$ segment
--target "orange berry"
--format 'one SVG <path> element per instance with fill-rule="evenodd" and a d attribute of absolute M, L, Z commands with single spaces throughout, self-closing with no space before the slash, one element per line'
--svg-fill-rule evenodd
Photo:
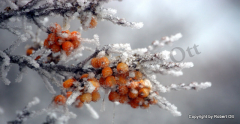
<path fill-rule="evenodd" d="M 98 63 L 98 60 L 100 59 L 96 58 L 92 58 L 91 63 L 91 65 L 95 68 L 99 68 L 100 67 Z"/>
<path fill-rule="evenodd" d="M 103 58 L 99 58 L 98 63 L 99 67 L 104 68 L 104 67 L 108 67 L 110 63 L 107 57 L 101 57 Z"/>
<path fill-rule="evenodd" d="M 84 94 L 79 97 L 81 102 L 86 103 L 90 103 L 92 100 L 92 95 L 90 93 L 86 93 Z"/>
<path fill-rule="evenodd" d="M 49 39 L 48 38 L 44 40 L 44 47 L 46 48 L 50 48 Z"/>
<path fill-rule="evenodd" d="M 83 74 L 80 78 L 80 79 L 87 78 L 88 78 L 89 75 L 87 74 Z"/>
<path fill-rule="evenodd" d="M 63 42 L 65 42 L 65 39 L 61 37 L 56 37 L 55 42 L 55 44 L 60 45 L 62 45 Z"/>
<path fill-rule="evenodd" d="M 99 80 L 100 85 L 104 85 L 105 84 L 105 80 L 102 76 Z"/>
<path fill-rule="evenodd" d="M 68 30 L 60 32 L 65 35 L 67 35 L 67 37 L 64 37 L 66 41 L 72 40 L 71 39 L 71 32 Z"/>
<path fill-rule="evenodd" d="M 81 38 L 81 33 L 76 31 L 72 31 L 74 32 L 71 32 L 71 39 L 72 41 L 76 40 L 79 41 L 80 36 Z"/>
<path fill-rule="evenodd" d="M 128 72 L 129 68 L 128 70 L 128 65 L 124 63 L 120 63 L 117 65 L 117 69 L 118 73 L 123 74 L 127 72 Z"/>
<path fill-rule="evenodd" d="M 67 98 L 72 95 L 72 92 L 70 91 L 69 90 L 66 94 L 66 96 Z"/>
<path fill-rule="evenodd" d="M 133 99 L 133 102 L 139 105 L 142 105 L 144 103 L 144 99 L 140 97 L 136 97 L 138 98 Z"/>
<path fill-rule="evenodd" d="M 131 89 L 129 93 L 128 94 L 129 97 L 133 99 L 137 97 L 138 95 L 138 91 L 134 89 Z"/>
<path fill-rule="evenodd" d="M 138 108 L 140 106 L 132 100 L 129 102 L 129 103 L 132 108 Z"/>
<path fill-rule="evenodd" d="M 50 34 L 49 34 L 47 39 L 49 40 L 49 44 L 51 45 L 55 43 L 56 38 L 56 34 L 52 33 Z"/>
<path fill-rule="evenodd" d="M 106 68 L 102 69 L 102 74 L 103 78 L 105 78 L 112 75 L 113 72 L 111 68 L 109 67 L 104 67 Z"/>
<path fill-rule="evenodd" d="M 63 41 L 62 48 L 63 50 L 67 52 L 72 51 L 74 49 L 74 45 L 69 41 L 65 41 L 64 43 Z"/>
<path fill-rule="evenodd" d="M 33 53 L 34 49 L 33 48 L 29 48 L 28 50 L 27 48 L 26 55 L 29 56 Z"/>
<path fill-rule="evenodd" d="M 63 82 L 63 87 L 66 88 L 70 88 L 73 84 L 74 81 L 77 81 L 73 78 L 69 79 Z"/>
<path fill-rule="evenodd" d="M 148 96 L 150 91 L 148 88 L 142 88 L 138 91 L 139 97 L 143 97 L 144 98 Z"/>
<path fill-rule="evenodd" d="M 80 44 L 80 41 L 76 40 L 72 40 L 74 41 L 71 41 L 74 47 L 75 50 Z"/>
<path fill-rule="evenodd" d="M 92 17 L 89 27 L 90 28 L 95 28 L 97 25 L 97 20 L 96 19 Z"/>
<path fill-rule="evenodd" d="M 116 80 L 115 80 L 114 76 L 108 76 L 105 81 L 104 85 L 107 87 L 111 87 L 115 85 L 116 84 Z"/>
<path fill-rule="evenodd" d="M 139 87 L 139 82 L 135 81 L 131 81 L 129 85 L 128 84 L 128 88 L 135 89 Z"/>
<path fill-rule="evenodd" d="M 141 80 L 143 75 L 142 74 L 140 71 L 135 71 L 135 75 L 134 79 L 137 80 Z"/>
<path fill-rule="evenodd" d="M 145 80 L 140 80 L 139 83 L 139 87 L 141 88 L 145 88 L 143 87 L 150 89 L 152 88 L 152 84 L 151 83 L 148 79 L 143 79 Z"/>
<path fill-rule="evenodd" d="M 95 88 L 94 92 L 95 91 L 97 91 L 99 89 L 100 85 L 97 79 L 93 78 L 92 79 L 88 79 L 88 81 L 92 83 L 92 84 Z"/>
<path fill-rule="evenodd" d="M 141 108 L 145 109 L 149 108 L 150 105 L 149 102 L 145 103 L 147 102 L 143 102 L 143 105 L 142 103 Z"/>
<path fill-rule="evenodd" d="M 156 104 L 157 104 L 158 100 L 154 98 L 150 100 L 149 103 L 153 105 Z"/>
<path fill-rule="evenodd" d="M 83 107 L 83 103 L 79 100 L 78 100 L 76 105 L 75 106 L 76 108 L 80 108 Z"/>
<path fill-rule="evenodd" d="M 120 85 L 126 85 L 127 81 L 124 77 L 120 76 L 119 75 L 117 83 Z"/>
<path fill-rule="evenodd" d="M 51 49 L 54 53 L 55 53 L 59 52 L 61 49 L 62 48 L 58 45 L 54 44 L 50 47 Z"/>
<path fill-rule="evenodd" d="M 120 95 L 124 95 L 128 93 L 128 89 L 127 86 L 123 85 L 122 85 L 120 86 L 119 86 L 118 90 Z"/>
<path fill-rule="evenodd" d="M 58 95 L 56 96 L 55 96 L 54 100 L 55 104 L 62 105 L 64 105 L 66 101 L 66 98 L 62 95 Z"/>
<path fill-rule="evenodd" d="M 128 96 L 126 95 L 120 95 L 119 100 L 119 102 L 123 104 L 128 102 L 129 100 Z"/>
<path fill-rule="evenodd" d="M 101 97 L 99 93 L 100 92 L 95 91 L 93 92 L 92 93 L 92 100 L 93 102 L 97 102 Z"/>
<path fill-rule="evenodd" d="M 61 31 L 62 29 L 60 25 L 56 23 L 54 24 L 56 25 L 49 27 L 51 28 L 49 28 L 52 33 L 56 33 Z"/>
<path fill-rule="evenodd" d="M 108 95 L 109 100 L 113 102 L 118 101 L 119 101 L 120 95 L 116 92 L 112 92 L 114 91 L 110 92 L 109 97 Z"/>

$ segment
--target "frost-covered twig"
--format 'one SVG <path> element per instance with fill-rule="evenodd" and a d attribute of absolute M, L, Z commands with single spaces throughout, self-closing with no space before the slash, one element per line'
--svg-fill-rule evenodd
<path fill-rule="evenodd" d="M 17 116 L 16 120 L 10 121 L 9 120 L 8 124 L 21 124 L 29 118 L 34 114 L 37 112 L 33 111 L 28 110 L 33 106 L 39 103 L 40 102 L 39 98 L 35 97 L 34 96 L 33 101 L 29 102 L 25 108 L 21 111 L 17 111 Z"/>
<path fill-rule="evenodd" d="M 182 34 L 180 33 L 176 33 L 178 34 L 173 35 L 169 37 L 169 36 L 162 37 L 161 41 L 157 40 L 153 41 L 152 44 L 153 45 L 148 46 L 149 51 L 150 50 L 153 50 L 159 47 L 163 47 L 164 46 L 180 39 L 181 37 L 182 39 Z"/>

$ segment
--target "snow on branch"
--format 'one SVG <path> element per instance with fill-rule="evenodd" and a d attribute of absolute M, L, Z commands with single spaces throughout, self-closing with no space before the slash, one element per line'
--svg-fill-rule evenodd
<path fill-rule="evenodd" d="M 32 116 L 37 112 L 28 110 L 33 106 L 39 103 L 40 102 L 39 98 L 35 97 L 34 96 L 33 101 L 29 102 L 25 108 L 21 111 L 17 111 L 17 118 L 15 120 L 7 122 L 9 123 L 7 124 L 21 124 L 27 120 L 28 119 L 32 117 Z"/>
<path fill-rule="evenodd" d="M 187 85 L 186 85 L 183 83 L 178 85 L 176 84 L 172 84 L 169 86 L 167 86 L 167 90 L 168 92 L 171 91 L 186 90 L 200 90 L 205 89 L 211 87 L 212 83 L 211 85 L 211 82 L 203 82 L 201 83 L 193 82 L 189 84 Z"/>
<path fill-rule="evenodd" d="M 102 17 L 102 19 L 110 21 L 114 24 L 120 25 L 121 26 L 134 28 L 138 29 L 142 28 L 144 24 L 141 22 L 129 22 L 122 18 L 116 17 L 111 16 L 113 15 L 106 15 Z"/>
<path fill-rule="evenodd" d="M 21 124 L 29 118 L 35 116 L 45 113 L 48 113 L 45 124 L 66 124 L 70 118 L 76 118 L 75 114 L 69 111 L 68 107 L 73 105 L 76 109 L 85 106 L 89 110 L 93 118 L 98 119 L 99 115 L 89 104 L 91 101 L 96 102 L 100 99 L 99 88 L 103 88 L 110 101 L 116 103 L 118 102 L 129 105 L 133 108 L 140 107 L 146 109 L 151 105 L 156 105 L 170 112 L 175 116 L 181 116 L 181 114 L 177 109 L 177 107 L 158 94 L 158 92 L 164 93 L 179 90 L 199 90 L 208 88 L 212 85 L 209 81 L 200 83 L 194 82 L 187 85 L 183 84 L 172 84 L 169 86 L 164 86 L 156 78 L 158 74 L 179 76 L 183 75 L 183 69 L 195 66 L 192 62 L 186 62 L 176 63 L 169 60 L 170 56 L 175 54 L 174 52 L 164 51 L 156 53 L 152 53 L 156 48 L 165 46 L 178 40 L 182 37 L 181 32 L 171 36 L 166 36 L 159 40 L 154 40 L 150 46 L 143 48 L 132 49 L 130 43 L 122 44 L 111 44 L 100 47 L 100 41 L 99 37 L 96 33 L 92 39 L 82 37 L 82 32 L 74 31 L 70 32 L 70 21 L 74 19 L 79 19 L 79 29 L 86 31 L 92 28 L 96 28 L 98 21 L 106 20 L 121 26 L 139 29 L 143 27 L 143 22 L 131 22 L 113 15 L 117 13 L 117 10 L 109 8 L 103 8 L 103 5 L 113 0 L 21 0 L 15 1 L 9 0 L 5 0 L 0 2 L 7 5 L 4 11 L 0 13 L 0 28 L 15 34 L 18 38 L 12 45 L 5 50 L 0 50 L 0 80 L 7 85 L 11 84 L 7 77 L 8 72 L 12 64 L 17 64 L 19 67 L 19 73 L 16 82 L 21 82 L 24 73 L 27 69 L 31 69 L 37 72 L 42 79 L 45 86 L 50 93 L 54 95 L 49 108 L 38 111 L 29 111 L 31 107 L 39 103 L 39 99 L 35 98 L 21 111 L 17 113 L 17 119 L 8 123 L 11 124 Z M 30 38 L 34 45 L 28 45 L 26 55 L 13 55 L 13 51 L 23 42 L 28 41 Z M 63 26 L 56 23 L 48 24 L 48 17 L 55 17 L 60 15 L 63 20 Z M 89 56 L 84 59 L 81 58 L 84 50 L 88 50 L 92 52 Z M 47 33 L 48 35 L 45 40 L 40 38 L 40 33 Z M 35 34 L 32 30 L 32 25 L 36 25 L 38 29 Z M 58 96 L 57 91 L 53 87 L 57 86 L 61 92 Z M 119 97 L 125 95 L 127 97 L 123 100 Z M 85 44 L 94 45 L 90 47 Z M 17 24 L 12 26 L 12 23 Z M 0 107 L 0 114 L 2 110 Z"/>
<path fill-rule="evenodd" d="M 148 47 L 149 50 L 153 50 L 159 47 L 162 47 L 171 43 L 180 39 L 181 37 L 182 39 L 182 34 L 180 33 L 176 33 L 178 34 L 173 35 L 169 37 L 169 36 L 162 37 L 162 39 L 160 41 L 158 40 L 153 41 L 151 45 L 149 46 Z"/>

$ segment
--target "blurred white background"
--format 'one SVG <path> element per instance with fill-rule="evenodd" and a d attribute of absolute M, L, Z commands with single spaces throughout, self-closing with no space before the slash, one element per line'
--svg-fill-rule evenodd
<path fill-rule="evenodd" d="M 240 114 L 239 109 L 240 97 L 239 99 L 240 87 L 240 58 L 239 54 L 240 38 L 240 1 L 236 0 L 177 0 L 124 0 L 121 2 L 114 1 L 104 6 L 119 10 L 116 16 L 122 17 L 129 21 L 144 22 L 144 27 L 138 30 L 114 25 L 109 21 L 99 22 L 97 28 L 82 32 L 82 37 L 88 38 L 92 38 L 94 34 L 98 34 L 102 45 L 117 43 L 130 43 L 133 48 L 141 48 L 146 47 L 154 40 L 159 39 L 164 36 L 169 36 L 180 32 L 183 34 L 183 38 L 171 45 L 160 49 L 157 51 L 166 50 L 170 50 L 176 47 L 180 47 L 185 50 L 189 47 L 193 47 L 194 44 L 199 45 L 198 49 L 202 54 L 196 55 L 193 50 L 194 57 L 189 57 L 186 52 L 185 62 L 191 61 L 196 65 L 192 68 L 184 70 L 184 75 L 180 77 L 166 76 L 159 75 L 158 80 L 165 85 L 169 85 L 173 83 L 189 83 L 193 81 L 202 82 L 208 81 L 212 82 L 212 87 L 208 89 L 200 91 L 180 91 L 160 94 L 172 103 L 175 104 L 182 113 L 182 117 L 173 117 L 170 113 L 155 106 L 151 106 L 149 110 L 133 109 L 128 105 L 118 105 L 115 109 L 115 124 L 134 124 L 136 123 L 141 124 L 178 123 L 191 124 L 214 123 L 223 124 L 230 123 L 235 124 L 240 123 Z M 4 115 L 0 115 L 0 123 L 3 124 L 16 117 L 15 111 L 23 109 L 24 106 L 36 96 L 40 98 L 41 103 L 31 109 L 38 110 L 49 106 L 52 96 L 46 89 L 42 80 L 34 71 L 28 70 L 24 76 L 24 80 L 20 83 L 15 83 L 15 79 L 18 72 L 18 66 L 13 65 L 8 77 L 12 82 L 9 87 L 0 82 L 0 105 L 5 111 Z M 70 120 L 70 124 L 98 124 L 96 123 L 107 124 L 112 123 L 113 113 L 113 104 L 107 100 L 106 105 L 106 111 L 100 113 L 101 102 L 91 104 L 100 115 L 100 119 L 94 120 L 90 115 L 86 108 L 81 109 L 71 108 L 78 116 L 77 119 Z M 1 41 L 0 50 L 4 50 L 17 38 L 5 30 L 0 30 L 0 37 Z M 190 115 L 222 115 L 231 114 L 235 115 L 235 119 L 200 119 L 196 120 L 187 118 Z M 47 115 L 43 115 L 29 120 L 27 123 L 41 124 Z M 25 54 L 24 46 L 32 43 L 30 42 L 21 45 L 15 52 L 15 54 Z M 75 20 L 71 22 L 71 31 L 76 30 L 79 26 L 79 21 Z M 51 22 L 57 22 L 62 25 L 61 18 L 53 18 Z M 40 38 L 44 39 L 47 34 L 43 34 Z M 90 55 L 87 50 L 85 55 Z M 83 55 L 82 59 L 87 57 Z"/>

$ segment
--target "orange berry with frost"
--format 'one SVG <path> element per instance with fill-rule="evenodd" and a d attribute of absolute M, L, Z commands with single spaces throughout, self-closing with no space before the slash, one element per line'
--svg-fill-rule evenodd
<path fill-rule="evenodd" d="M 120 95 L 119 100 L 119 102 L 123 104 L 128 102 L 129 100 L 128 96 L 126 95 Z"/>
<path fill-rule="evenodd" d="M 67 41 L 71 40 L 71 32 L 68 30 L 64 31 L 61 32 L 64 37 L 62 38 L 65 38 L 66 42 Z"/>
<path fill-rule="evenodd" d="M 76 102 L 77 102 L 75 106 L 76 108 L 80 108 L 83 107 L 83 103 L 81 102 L 79 97 L 78 97 Z M 79 99 L 79 100 L 78 101 L 78 99 Z"/>
<path fill-rule="evenodd" d="M 122 85 L 118 87 L 118 90 L 120 95 L 124 95 L 128 93 L 128 89 L 126 85 Z"/>
<path fill-rule="evenodd" d="M 74 32 L 71 32 L 71 39 L 72 41 L 76 40 L 79 41 L 80 36 L 81 38 L 81 33 L 76 31 L 72 31 Z"/>
<path fill-rule="evenodd" d="M 77 81 L 73 78 L 69 79 L 63 82 L 63 87 L 66 88 L 70 88 L 73 84 L 74 81 Z"/>
<path fill-rule="evenodd" d="M 74 49 L 78 48 L 79 44 L 80 46 L 80 41 L 76 40 L 71 41 L 72 45 L 73 43 Z"/>
<path fill-rule="evenodd" d="M 116 92 L 112 92 L 114 91 L 110 92 L 109 97 L 108 95 L 109 100 L 113 102 L 118 101 L 119 101 L 120 95 Z"/>
<path fill-rule="evenodd" d="M 149 102 L 143 102 L 143 105 L 142 103 L 141 108 L 145 109 L 149 108 L 150 105 Z"/>
<path fill-rule="evenodd" d="M 92 83 L 92 84 L 95 88 L 94 92 L 95 91 L 97 91 L 100 87 L 100 85 L 97 79 L 93 78 L 87 80 Z"/>
<path fill-rule="evenodd" d="M 98 63 L 98 60 L 100 59 L 96 58 L 92 58 L 91 63 L 91 65 L 95 68 L 99 68 L 100 67 Z"/>
<path fill-rule="evenodd" d="M 69 41 L 65 41 L 64 43 L 63 41 L 62 48 L 63 50 L 67 52 L 72 51 L 74 49 L 74 45 Z"/>
<path fill-rule="evenodd" d="M 119 74 L 123 74 L 127 72 L 128 72 L 129 69 L 127 64 L 123 63 L 119 63 L 117 66 L 117 70 Z"/>
<path fill-rule="evenodd" d="M 52 46 L 51 44 L 50 50 L 51 48 L 52 52 L 56 53 L 60 51 L 61 51 L 61 47 L 59 45 L 55 44 L 53 44 Z"/>
<path fill-rule="evenodd" d="M 101 97 L 99 92 L 98 91 L 94 91 L 93 93 L 92 91 L 92 100 L 93 102 L 97 102 Z"/>
<path fill-rule="evenodd" d="M 50 48 L 49 39 L 48 38 L 44 40 L 44 47 L 46 48 Z"/>
<path fill-rule="evenodd" d="M 108 67 L 110 63 L 108 58 L 106 57 L 101 57 L 103 58 L 99 58 L 98 63 L 99 67 L 104 68 L 104 67 Z"/>
<path fill-rule="evenodd" d="M 54 103 L 58 105 L 64 105 L 66 102 L 66 98 L 62 95 L 58 95 L 54 97 Z"/>
<path fill-rule="evenodd" d="M 83 103 L 90 103 L 92 100 L 92 94 L 88 93 L 86 93 L 80 96 L 79 97 L 80 101 Z"/>
<path fill-rule="evenodd" d="M 128 93 L 129 98 L 132 98 L 133 99 L 137 97 L 138 95 L 138 91 L 134 89 L 131 89 Z"/>
<path fill-rule="evenodd" d="M 65 42 L 65 39 L 61 37 L 56 37 L 55 42 L 55 44 L 60 45 L 62 45 L 63 42 Z"/>
<path fill-rule="evenodd" d="M 134 108 L 134 109 L 139 107 L 139 105 L 132 100 L 129 102 L 129 103 L 132 108 Z"/>
<path fill-rule="evenodd" d="M 114 77 L 115 76 L 108 76 L 105 80 L 104 86 L 107 87 L 114 87 L 112 86 L 116 85 L 116 81 Z"/>
<path fill-rule="evenodd" d="M 52 33 L 50 34 L 49 34 L 47 39 L 49 40 L 49 44 L 51 45 L 55 43 L 56 38 L 56 34 Z"/>
<path fill-rule="evenodd" d="M 102 69 L 102 74 L 103 78 L 105 78 L 112 75 L 113 72 L 111 68 L 110 67 L 106 67 Z"/>
<path fill-rule="evenodd" d="M 144 103 L 144 99 L 140 97 L 135 97 L 137 98 L 133 99 L 133 102 L 139 105 L 142 105 Z"/>
<path fill-rule="evenodd" d="M 52 26 L 49 28 L 52 33 L 57 33 L 61 31 L 62 29 L 60 25 L 56 23 L 55 22 L 54 26 Z"/>
<path fill-rule="evenodd" d="M 144 98 L 148 96 L 150 92 L 150 89 L 146 88 L 142 88 L 138 91 L 139 97 L 143 97 Z"/>
<path fill-rule="evenodd" d="M 132 81 L 128 84 L 128 88 L 135 89 L 139 87 L 139 82 L 137 81 Z"/>

